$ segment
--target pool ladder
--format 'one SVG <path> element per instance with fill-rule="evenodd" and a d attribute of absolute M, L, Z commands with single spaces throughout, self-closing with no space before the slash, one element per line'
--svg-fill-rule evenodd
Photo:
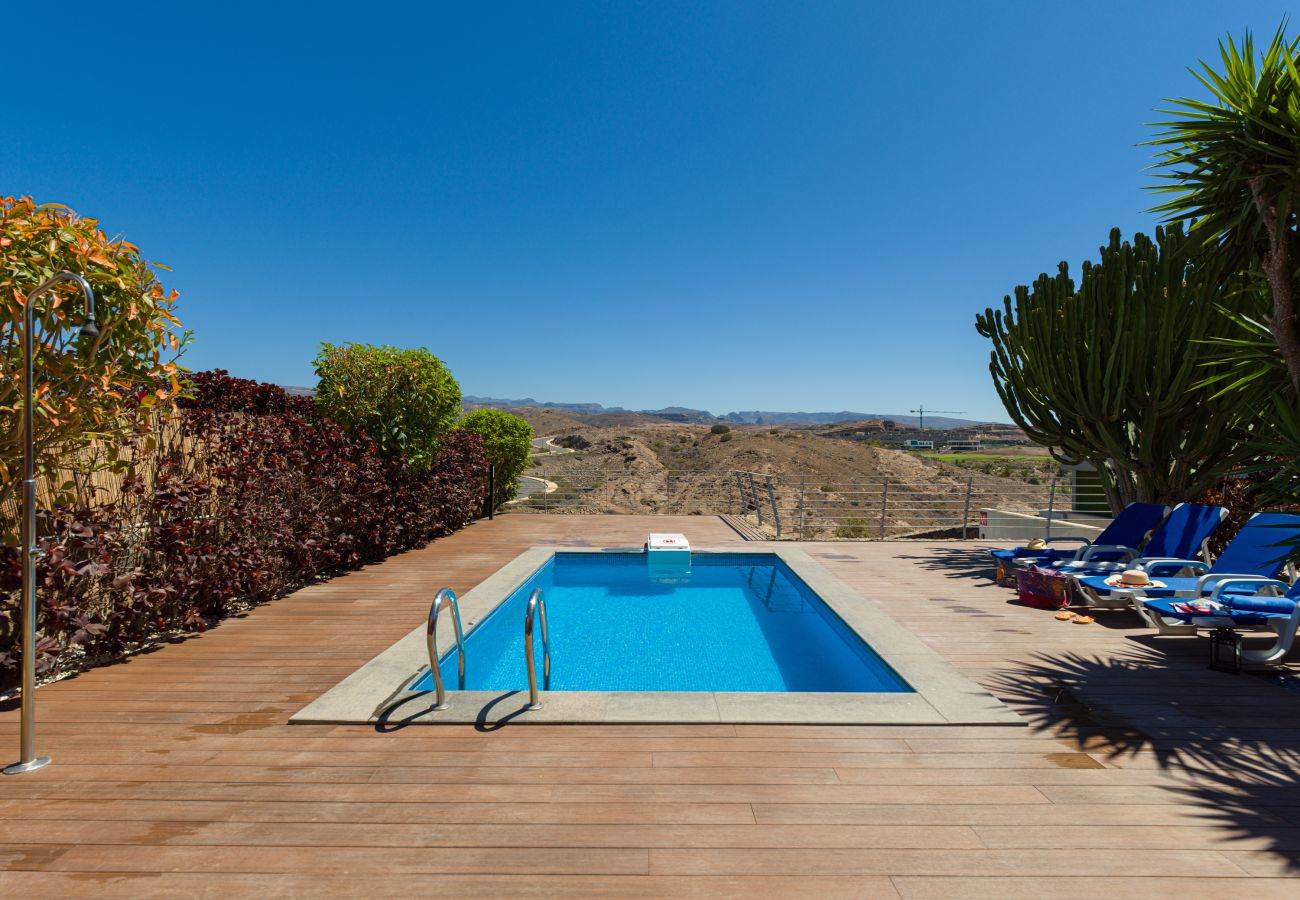
<path fill-rule="evenodd" d="M 524 632 L 524 644 L 529 693 L 529 703 L 524 709 L 531 711 L 543 709 L 543 704 L 539 698 L 535 660 L 533 634 L 535 612 L 540 620 L 540 626 L 543 650 L 543 670 L 544 688 L 549 690 L 550 672 L 550 660 L 546 608 L 542 590 L 534 589 L 529 598 L 526 609 Z"/>
<path fill-rule="evenodd" d="M 436 693 L 434 711 L 442 711 L 450 707 L 440 669 L 437 642 L 437 624 L 442 609 L 450 607 L 456 640 L 458 667 L 458 690 L 465 690 L 465 656 L 462 625 L 456 596 L 449 587 L 444 587 L 436 594 L 428 616 L 426 631 L 426 641 L 430 670 Z M 543 709 L 538 690 L 533 635 L 535 618 L 539 619 L 543 650 L 543 687 L 549 690 L 551 664 L 545 600 L 541 589 L 534 589 L 530 596 L 526 608 L 524 632 L 525 655 L 529 692 L 529 703 L 524 709 L 531 711 Z"/>
<path fill-rule="evenodd" d="M 438 711 L 447 709 L 450 705 L 446 698 L 446 693 L 440 669 L 436 635 L 438 618 L 442 608 L 449 607 L 452 613 L 458 660 L 458 689 L 464 690 L 465 680 L 465 658 L 462 625 L 456 596 L 449 587 L 444 587 L 436 594 L 428 616 L 426 634 L 426 643 L 429 659 L 430 670 L 435 687 L 436 701 L 432 709 Z"/>

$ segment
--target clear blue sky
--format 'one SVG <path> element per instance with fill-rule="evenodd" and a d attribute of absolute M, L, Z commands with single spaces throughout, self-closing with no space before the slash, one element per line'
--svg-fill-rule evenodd
<path fill-rule="evenodd" d="M 1212 54 L 1224 32 L 1270 34 L 1287 8 L 1278 2 L 723 3 L 658 1 L 641 3 L 351 4 L 16 4 L 6 10 L 6 127 L 0 135 L 2 190 L 65 203 L 119 231 L 175 270 L 164 281 L 182 292 L 182 320 L 197 333 L 187 364 L 285 384 L 314 384 L 310 361 L 321 340 L 426 345 L 449 364 L 467 393 L 626 405 L 903 412 L 919 404 L 1005 420 L 986 371 L 987 346 L 972 328 L 975 314 L 1042 270 L 1092 255 L 1111 227 L 1150 228 L 1145 127 L 1162 97 L 1195 92 L 1185 67 Z"/>

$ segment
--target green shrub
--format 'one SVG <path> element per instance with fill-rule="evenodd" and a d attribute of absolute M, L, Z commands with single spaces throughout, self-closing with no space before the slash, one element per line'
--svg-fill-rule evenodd
<path fill-rule="evenodd" d="M 715 424 L 710 429 L 711 434 L 720 435 L 729 433 L 731 429 L 726 424 Z"/>
<path fill-rule="evenodd" d="M 878 530 L 878 523 L 873 523 L 867 519 L 851 519 L 834 528 L 833 533 L 834 537 L 841 539 L 864 539 L 872 537 Z"/>
<path fill-rule="evenodd" d="M 528 465 L 531 444 L 534 434 L 532 426 L 522 418 L 500 410 L 484 408 L 467 413 L 458 424 L 460 428 L 478 435 L 482 438 L 488 461 L 496 466 L 494 502 L 499 505 L 513 498 L 516 494 L 518 477 Z"/>
<path fill-rule="evenodd" d="M 439 437 L 453 427 L 460 412 L 461 394 L 459 385 L 440 359 L 424 348 L 411 349 L 350 343 L 341 345 L 323 343 L 314 363 L 318 379 L 316 401 L 319 411 L 351 433 L 364 433 L 376 442 L 384 456 L 394 457 L 403 453 L 417 470 L 428 467 L 437 453 Z"/>
<path fill-rule="evenodd" d="M 81 292 L 69 283 L 42 295 L 33 304 L 35 385 L 41 408 L 33 419 L 38 466 L 50 506 L 77 505 L 85 491 L 59 474 L 60 459 L 76 459 L 79 466 L 93 458 L 96 470 L 127 464 L 144 409 L 167 409 L 186 392 L 178 359 L 189 338 L 175 316 L 176 291 L 166 291 L 155 276 L 155 267 L 129 241 L 109 237 L 96 219 L 80 217 L 64 206 L 0 195 L 0 362 L 5 372 L 0 378 L 0 510 L 0 535 L 10 532 L 16 523 L 8 508 L 20 489 L 23 449 L 23 398 L 21 384 L 23 297 L 60 270 L 83 273 L 94 290 L 99 336 L 93 339 L 78 336 L 85 309 Z M 98 451 L 84 454 L 80 443 L 86 434 L 97 439 Z"/>
<path fill-rule="evenodd" d="M 730 433 L 724 433 L 719 437 L 720 442 L 727 442 L 733 439 L 733 435 Z"/>

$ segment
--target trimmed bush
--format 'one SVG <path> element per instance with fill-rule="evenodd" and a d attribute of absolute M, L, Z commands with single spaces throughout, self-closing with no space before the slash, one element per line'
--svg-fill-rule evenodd
<path fill-rule="evenodd" d="M 38 670 L 44 672 L 117 657 L 165 632 L 199 630 L 248 604 L 269 600 L 305 585 L 321 575 L 422 545 L 465 524 L 481 510 L 486 462 L 481 438 L 465 430 L 444 435 L 438 454 L 421 470 L 402 456 L 385 456 L 368 436 L 351 436 L 334 422 L 318 417 L 313 400 L 289 396 L 279 388 L 209 371 L 192 377 L 192 397 L 182 402 L 180 412 L 134 444 L 135 461 L 114 498 L 94 508 L 45 510 L 39 526 L 41 547 Z M 0 613 L 0 686 L 14 681 L 19 661 L 17 621 Z M 7 546 L 0 562 L 0 591 L 15 592 L 20 588 L 17 552 Z"/>
<path fill-rule="evenodd" d="M 439 439 L 453 427 L 460 413 L 461 391 L 457 382 L 439 358 L 424 348 L 410 349 L 349 343 L 342 345 L 324 344 L 313 363 L 318 377 L 316 404 L 321 414 L 339 424 L 352 435 L 367 434 L 387 458 L 402 456 L 414 467 L 421 470 L 431 464 L 438 451 Z"/>
<path fill-rule="evenodd" d="M 528 466 L 534 431 L 530 424 L 518 416 L 496 409 L 485 408 L 472 411 L 464 415 L 459 424 L 459 429 L 478 435 L 482 440 L 488 461 L 496 466 L 496 486 L 494 502 L 497 506 L 512 499 L 516 495 L 518 478 Z"/>
<path fill-rule="evenodd" d="M 726 424 L 716 424 L 710 427 L 710 433 L 717 435 L 728 434 L 731 430 Z"/>

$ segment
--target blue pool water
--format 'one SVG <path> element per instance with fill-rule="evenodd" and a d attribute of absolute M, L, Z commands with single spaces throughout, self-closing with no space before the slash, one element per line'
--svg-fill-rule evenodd
<path fill-rule="evenodd" d="M 552 667 L 548 691 L 869 692 L 908 692 L 912 689 L 859 638 L 774 554 L 695 554 L 689 572 L 675 577 L 653 577 L 643 553 L 556 554 L 466 637 L 466 690 L 527 690 L 523 636 L 526 600 L 534 588 L 542 588 L 547 609 Z M 455 647 L 442 656 L 441 669 L 448 690 L 458 689 Z M 540 628 L 535 622 L 534 636 L 539 682 L 542 668 Z M 439 626 L 440 648 L 454 639 L 446 618 Z M 412 689 L 432 690 L 432 679 L 427 671 Z"/>

